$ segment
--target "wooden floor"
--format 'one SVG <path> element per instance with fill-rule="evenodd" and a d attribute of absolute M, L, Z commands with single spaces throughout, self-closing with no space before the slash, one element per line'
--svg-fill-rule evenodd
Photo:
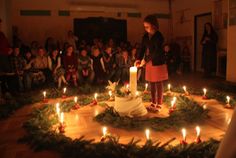
<path fill-rule="evenodd" d="M 18 138 L 24 135 L 24 131 L 22 127 L 23 122 L 27 120 L 33 108 L 38 107 L 42 104 L 38 103 L 37 104 L 25 106 L 17 111 L 9 118 L 0 122 L 0 152 L 1 158 L 32 158 L 30 157 L 39 158 L 43 157 L 52 158 L 56 158 L 60 156 L 58 154 L 50 151 L 36 152 L 38 153 L 33 152 L 27 145 L 17 143 Z M 65 135 L 72 138 L 77 138 L 84 134 L 87 139 L 94 139 L 99 142 L 102 134 L 102 126 L 98 123 L 93 121 L 93 117 L 104 110 L 101 106 L 87 106 L 75 111 L 65 114 L 65 119 L 67 126 Z M 205 101 L 204 100 L 206 107 L 210 110 L 209 114 L 211 118 L 204 123 L 199 125 L 201 128 L 201 136 L 202 140 L 208 140 L 210 137 L 220 139 L 226 130 L 231 118 L 233 110 L 226 109 L 215 100 L 209 100 Z M 115 129 L 111 127 L 108 127 L 108 132 L 114 135 L 120 136 L 120 142 L 125 143 L 131 140 L 132 137 L 143 140 L 139 143 L 141 144 L 144 143 L 145 139 L 144 131 L 128 131 L 120 129 Z M 181 138 L 181 131 L 171 130 L 167 130 L 163 132 L 157 132 L 151 131 L 151 139 L 160 141 L 164 143 L 170 139 L 175 137 L 177 139 L 172 143 L 174 144 L 178 143 Z M 196 134 L 194 129 L 196 125 L 192 125 L 185 127 L 187 130 L 187 141 L 191 142 L 196 138 Z M 200 96 L 190 96 L 199 102 L 203 102 Z M 163 108 L 160 115 L 167 115 L 167 109 Z M 59 100 L 50 100 L 51 103 L 55 103 Z M 204 84 L 207 82 L 202 82 L 200 83 Z"/>

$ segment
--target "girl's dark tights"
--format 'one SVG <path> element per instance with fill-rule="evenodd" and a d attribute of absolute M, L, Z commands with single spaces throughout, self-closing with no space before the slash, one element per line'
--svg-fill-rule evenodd
<path fill-rule="evenodd" d="M 163 101 L 163 82 L 150 82 L 151 91 L 152 103 L 161 105 Z"/>

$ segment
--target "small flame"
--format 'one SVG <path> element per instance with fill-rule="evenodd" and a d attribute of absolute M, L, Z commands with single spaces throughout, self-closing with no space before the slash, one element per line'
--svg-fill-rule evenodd
<path fill-rule="evenodd" d="M 149 89 L 148 88 L 148 83 L 146 83 L 145 86 L 145 90 Z"/>
<path fill-rule="evenodd" d="M 62 112 L 60 116 L 60 122 L 63 123 L 64 121 L 64 113 Z"/>
<path fill-rule="evenodd" d="M 168 89 L 170 92 L 171 86 L 171 84 L 168 84 Z"/>
<path fill-rule="evenodd" d="M 135 96 L 139 96 L 139 92 L 137 90 L 135 94 L 137 95 Z"/>
<path fill-rule="evenodd" d="M 205 88 L 203 88 L 204 96 L 206 95 L 207 91 L 207 89 Z"/>
<path fill-rule="evenodd" d="M 60 104 L 58 103 L 56 103 L 56 112 L 59 118 L 60 114 Z"/>
<path fill-rule="evenodd" d="M 186 140 L 186 129 L 184 128 L 183 127 L 182 132 L 183 140 Z"/>
<path fill-rule="evenodd" d="M 227 104 L 230 104 L 230 97 L 228 96 L 226 96 L 227 102 Z"/>
<path fill-rule="evenodd" d="M 183 86 L 183 89 L 186 93 L 187 89 L 186 86 Z"/>
<path fill-rule="evenodd" d="M 146 139 L 149 140 L 150 138 L 150 130 L 148 129 L 145 130 Z"/>
<path fill-rule="evenodd" d="M 77 103 L 78 99 L 78 97 L 76 95 L 74 98 L 74 102 Z"/>
<path fill-rule="evenodd" d="M 44 91 L 43 93 L 44 99 L 46 96 L 46 91 Z"/>
<path fill-rule="evenodd" d="M 200 135 L 200 132 L 201 130 L 199 126 L 195 126 L 197 127 L 194 129 L 196 129 L 197 137 L 201 136 Z"/>
<path fill-rule="evenodd" d="M 98 94 L 96 92 L 94 95 L 94 99 L 97 100 L 97 98 Z"/>
<path fill-rule="evenodd" d="M 175 102 L 175 100 L 172 100 L 171 102 L 171 106 L 173 109 Z"/>
<path fill-rule="evenodd" d="M 64 89 L 63 87 L 63 93 L 65 94 L 67 90 L 66 86 Z"/>
<path fill-rule="evenodd" d="M 110 91 L 108 92 L 110 97 L 112 97 L 112 91 Z"/>
<path fill-rule="evenodd" d="M 107 135 L 107 127 L 104 127 L 102 128 L 103 136 L 105 136 Z"/>

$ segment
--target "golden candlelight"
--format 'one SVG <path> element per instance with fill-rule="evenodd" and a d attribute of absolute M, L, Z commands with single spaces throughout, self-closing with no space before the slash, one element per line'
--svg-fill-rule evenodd
<path fill-rule="evenodd" d="M 64 115 L 63 111 L 60 115 L 60 123 L 63 124 L 64 122 Z"/>
<path fill-rule="evenodd" d="M 94 96 L 94 100 L 97 100 L 98 94 L 99 93 L 95 93 Z"/>
<path fill-rule="evenodd" d="M 103 127 L 102 129 L 103 137 L 106 137 L 107 133 L 107 127 Z"/>
<path fill-rule="evenodd" d="M 137 96 L 139 96 L 139 92 L 137 90 L 135 94 Z"/>
<path fill-rule="evenodd" d="M 146 83 L 145 86 L 145 91 L 147 91 L 148 87 L 148 83 Z"/>
<path fill-rule="evenodd" d="M 74 102 L 77 103 L 78 101 L 78 97 L 76 95 L 74 98 Z"/>
<path fill-rule="evenodd" d="M 126 90 L 129 91 L 129 84 L 126 85 Z"/>
<path fill-rule="evenodd" d="M 43 92 L 44 100 L 46 97 L 46 91 Z"/>
<path fill-rule="evenodd" d="M 187 142 L 186 141 L 186 129 L 184 128 L 182 129 L 182 133 L 183 141 Z"/>
<path fill-rule="evenodd" d="M 187 92 L 187 90 L 186 86 L 183 86 L 184 93 L 185 92 Z"/>
<path fill-rule="evenodd" d="M 150 130 L 148 129 L 145 130 L 146 139 L 149 140 L 150 140 Z"/>
<path fill-rule="evenodd" d="M 172 90 L 171 89 L 171 84 L 168 84 L 168 91 Z"/>
<path fill-rule="evenodd" d="M 173 109 L 175 104 L 175 100 L 172 100 L 171 103 L 171 108 Z"/>
<path fill-rule="evenodd" d="M 196 129 L 197 138 L 198 137 L 200 137 L 200 134 L 201 130 L 199 126 L 196 126 L 195 130 Z"/>
<path fill-rule="evenodd" d="M 204 92 L 203 96 L 206 96 L 207 90 L 206 88 L 203 88 L 203 92 Z"/>
<path fill-rule="evenodd" d="M 110 99 L 112 96 L 112 91 L 107 92 L 109 93 Z"/>
<path fill-rule="evenodd" d="M 56 103 L 56 112 L 58 116 L 59 118 L 60 116 L 60 107 L 59 103 Z"/>
<path fill-rule="evenodd" d="M 66 86 L 64 89 L 63 87 L 63 94 L 65 94 L 67 90 Z"/>
<path fill-rule="evenodd" d="M 230 104 L 230 97 L 228 96 L 226 96 L 226 103 L 229 104 Z"/>

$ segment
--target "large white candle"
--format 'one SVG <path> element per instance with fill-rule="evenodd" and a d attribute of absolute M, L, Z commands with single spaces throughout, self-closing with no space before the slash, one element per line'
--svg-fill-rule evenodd
<path fill-rule="evenodd" d="M 135 96 L 136 95 L 137 87 L 137 67 L 130 67 L 130 85 L 129 83 L 131 95 Z"/>

